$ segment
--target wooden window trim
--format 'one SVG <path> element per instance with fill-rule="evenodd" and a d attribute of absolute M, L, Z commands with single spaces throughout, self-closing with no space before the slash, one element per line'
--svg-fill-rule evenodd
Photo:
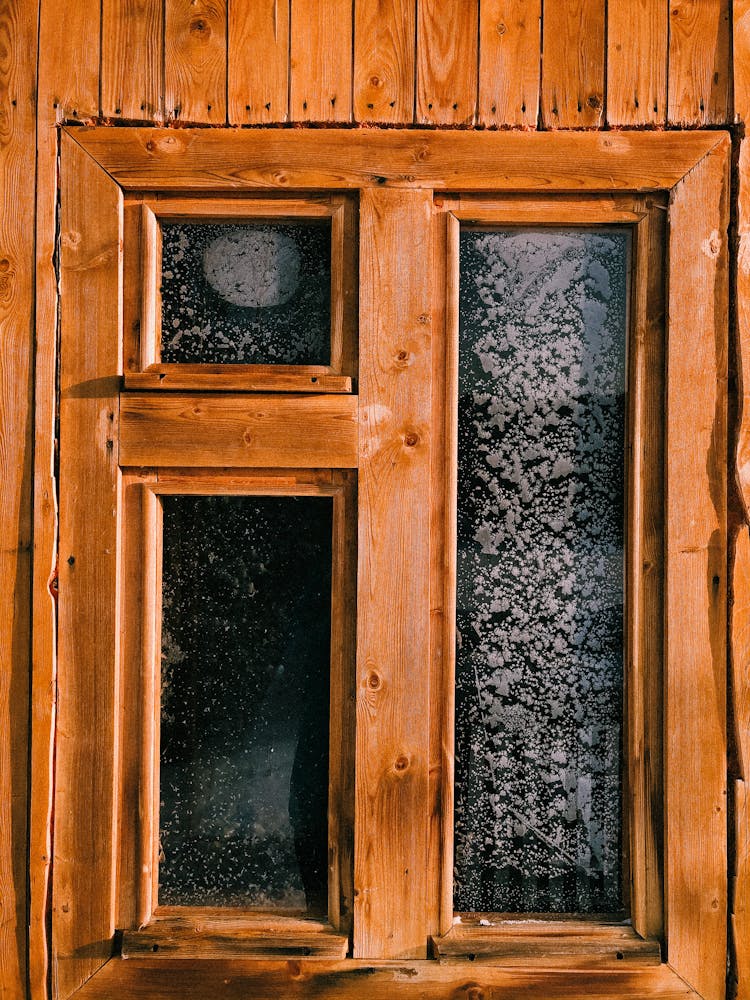
<path fill-rule="evenodd" d="M 228 131 L 88 128 L 63 131 L 60 587 L 59 678 L 53 912 L 54 975 L 58 996 L 107 996 L 272 995 L 296 982 L 299 995 L 337 989 L 341 996 L 371 995 L 379 983 L 388 996 L 455 996 L 471 980 L 499 995 L 577 996 L 697 996 L 717 1000 L 723 994 L 726 917 L 725 731 L 727 226 L 729 139 L 725 133 L 506 134 L 502 133 Z M 115 923 L 118 672 L 120 617 L 117 590 L 121 482 L 117 452 L 123 304 L 121 250 L 131 191 L 232 193 L 259 190 L 361 190 L 361 261 L 359 442 L 360 538 L 388 538 L 376 558 L 360 564 L 359 598 L 378 593 L 408 609 L 409 628 L 388 618 L 358 636 L 357 808 L 375 820 L 355 844 L 355 910 L 366 916 L 355 935 L 355 959 L 344 962 L 180 961 L 111 958 Z M 436 442 L 445 431 L 432 425 L 429 373 L 440 370 L 442 345 L 425 333 L 442 312 L 432 277 L 409 267 L 415 251 L 404 246 L 405 235 L 423 251 L 440 244 L 431 221 L 432 190 L 499 193 L 664 191 L 669 195 L 667 308 L 670 352 L 666 386 L 665 669 L 665 864 L 666 964 L 626 972 L 575 972 L 576 958 L 563 970 L 528 973 L 473 962 L 469 970 L 415 959 L 440 910 L 428 859 L 442 826 L 438 795 L 447 747 L 435 761 L 427 728 L 415 716 L 415 701 L 439 699 L 427 683 L 434 623 L 444 618 L 442 599 L 429 599 L 430 533 L 441 501 L 429 502 Z M 384 303 L 374 295 L 379 260 L 401 270 L 401 283 Z M 428 502 L 429 517 L 405 518 L 394 497 Z M 387 842 L 382 824 L 392 819 L 395 805 L 403 838 Z M 406 632 L 428 638 L 405 653 Z M 407 762 L 397 783 L 392 776 L 394 761 Z M 389 747 L 377 743 L 387 722 Z M 408 366 L 392 363 L 406 349 Z M 395 212 L 411 222 L 399 230 Z"/>

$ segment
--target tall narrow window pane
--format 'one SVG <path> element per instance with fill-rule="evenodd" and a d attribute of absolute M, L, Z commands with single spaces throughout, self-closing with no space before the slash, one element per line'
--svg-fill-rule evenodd
<path fill-rule="evenodd" d="M 172 496 L 163 498 L 163 584 L 160 761 L 160 833 L 159 904 L 267 907 L 325 913 L 327 890 L 327 821 L 332 501 L 328 498 L 211 496 Z"/>
<path fill-rule="evenodd" d="M 164 223 L 162 228 L 161 321 L 161 363 L 262 364 L 303 364 L 326 365 L 330 363 L 331 317 L 331 225 L 322 223 Z"/>
<path fill-rule="evenodd" d="M 627 230 L 463 230 L 460 240 L 455 906 L 458 911 L 527 912 L 613 912 L 621 908 L 621 768 L 622 762 L 625 392 L 629 241 Z"/>

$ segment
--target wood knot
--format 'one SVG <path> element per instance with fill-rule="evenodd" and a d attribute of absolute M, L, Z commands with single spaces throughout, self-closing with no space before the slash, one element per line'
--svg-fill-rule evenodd
<path fill-rule="evenodd" d="M 394 763 L 394 768 L 398 773 L 403 772 L 407 769 L 409 765 L 409 761 L 407 756 L 401 753 L 396 759 Z"/>
<path fill-rule="evenodd" d="M 426 313 L 423 313 L 418 316 L 418 322 L 421 324 L 426 325 L 430 323 L 431 321 L 430 315 Z"/>
<path fill-rule="evenodd" d="M 419 441 L 419 437 L 417 433 L 413 432 L 408 432 L 404 438 L 404 442 L 407 447 L 412 447 L 416 446 Z"/>
<path fill-rule="evenodd" d="M 201 33 L 207 30 L 207 25 L 204 20 L 199 18 L 194 21 L 190 23 L 190 31 L 194 33 Z"/>
<path fill-rule="evenodd" d="M 503 23 L 501 22 L 497 24 L 497 30 L 498 34 L 503 35 L 507 30 L 507 26 Z"/>
<path fill-rule="evenodd" d="M 588 105 L 593 109 L 597 110 L 601 108 L 602 104 L 601 98 L 597 95 L 593 94 L 589 96 L 587 101 Z"/>
<path fill-rule="evenodd" d="M 374 691 L 380 689 L 382 683 L 380 677 L 377 672 L 373 671 L 369 675 L 367 679 L 367 684 L 368 688 Z"/>
<path fill-rule="evenodd" d="M 373 75 L 370 79 L 370 86 L 377 88 L 382 86 L 382 81 L 377 75 Z"/>

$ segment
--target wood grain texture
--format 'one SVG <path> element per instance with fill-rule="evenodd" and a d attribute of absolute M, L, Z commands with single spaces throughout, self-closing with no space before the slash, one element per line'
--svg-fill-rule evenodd
<path fill-rule="evenodd" d="M 349 395 L 297 395 L 269 396 L 261 395 L 143 394 L 127 393 L 121 398 L 120 461 L 124 467 L 275 467 L 348 468 L 357 466 L 357 397 Z"/>
<path fill-rule="evenodd" d="M 241 191 L 266 187 L 272 190 L 338 188 L 436 188 L 442 190 L 516 192 L 648 191 L 673 187 L 707 151 L 723 140 L 716 132 L 524 133 L 483 131 L 347 130 L 292 130 L 126 129 L 92 128 L 69 132 L 126 190 L 149 188 L 169 192 L 192 190 Z"/>
<path fill-rule="evenodd" d="M 231 124 L 255 124 L 283 122 L 288 119 L 290 0 L 254 0 L 250 3 L 233 3 L 229 5 L 228 38 L 228 119 Z"/>
<path fill-rule="evenodd" d="M 736 289 L 736 355 L 740 421 L 738 435 L 735 475 L 745 520 L 735 536 L 731 608 L 730 653 L 733 733 L 736 758 L 736 779 L 733 784 L 734 846 L 730 929 L 732 935 L 733 973 L 737 978 L 737 1000 L 750 999 L 750 791 L 750 654 L 750 534 L 747 524 L 750 514 L 750 141 L 742 140 L 739 151 L 738 174 Z"/>
<path fill-rule="evenodd" d="M 541 28 L 541 0 L 482 0 L 479 13 L 479 77 L 478 122 L 487 126 L 517 126 L 536 129 L 539 107 Z"/>
<path fill-rule="evenodd" d="M 541 100 L 542 121 L 546 128 L 596 128 L 604 123 L 605 35 L 605 0 L 546 0 L 543 13 L 543 46 Z"/>
<path fill-rule="evenodd" d="M 0 997 L 4 1000 L 22 1000 L 26 995 L 27 959 L 26 932 L 28 917 L 26 881 L 29 795 L 28 773 L 31 616 L 32 521 L 33 373 L 34 330 L 34 187 L 29 175 L 35 152 L 35 68 L 37 37 L 37 5 L 20 0 L 11 0 L 0 7 L 0 194 L 3 209 L 0 219 L 0 470 L 0 714 L 0 969 Z"/>
<path fill-rule="evenodd" d="M 668 12 L 670 6 L 659 0 L 609 0 L 607 7 L 607 84 L 606 117 L 610 125 L 635 127 L 666 124 L 667 60 L 669 40 Z"/>
<path fill-rule="evenodd" d="M 733 102 L 734 108 L 733 121 L 746 122 L 750 119 L 750 0 L 733 0 L 732 11 L 733 35 Z"/>
<path fill-rule="evenodd" d="M 351 119 L 352 105 L 352 0 L 291 0 L 290 85 L 290 117 L 295 122 L 346 122 Z"/>
<path fill-rule="evenodd" d="M 117 582 L 119 483 L 117 453 L 119 346 L 119 284 L 122 198 L 117 186 L 66 136 L 62 148 L 60 431 L 60 564 L 58 706 L 56 761 L 53 909 L 53 978 L 58 997 L 65 1000 L 110 957 L 114 930 L 113 893 L 115 833 L 113 820 L 116 776 L 117 668 L 119 629 Z"/>
<path fill-rule="evenodd" d="M 719 1000 L 724 997 L 727 899 L 726 820 L 726 498 L 727 411 L 726 406 L 728 275 L 727 231 L 729 203 L 729 140 L 725 135 L 720 146 L 705 157 L 673 191 L 670 205 L 667 390 L 665 656 L 665 753 L 666 833 L 665 889 L 667 946 L 670 965 L 706 1000 Z"/>
<path fill-rule="evenodd" d="M 110 1000 L 114 997 L 135 997 L 151 1000 L 205 1000 L 206 996 L 218 1000 L 315 1000 L 389 1000 L 519 1000 L 613 1000 L 700 1000 L 666 965 L 625 971 L 568 971 L 503 969 L 486 967 L 463 969 L 430 961 L 370 962 L 358 961 L 330 962 L 321 960 L 202 962 L 177 960 L 167 963 L 151 959 L 112 960 L 80 993 L 80 1000 Z"/>
<path fill-rule="evenodd" d="M 174 364 L 170 365 L 152 365 L 147 371 L 126 373 L 124 380 L 126 389 L 144 390 L 155 389 L 163 390 L 284 392 L 327 393 L 351 393 L 353 380 L 348 376 L 329 374 L 329 369 L 300 366 L 277 366 Z"/>
<path fill-rule="evenodd" d="M 416 8 L 414 0 L 359 0 L 354 6 L 354 117 L 356 121 L 398 124 L 411 124 L 414 114 L 414 99 Z"/>
<path fill-rule="evenodd" d="M 417 43 L 417 89 L 416 120 L 417 124 L 450 125 L 474 123 L 477 109 L 478 37 L 478 0 L 418 0 Z"/>
<path fill-rule="evenodd" d="M 691 126 L 723 124 L 729 121 L 729 99 L 731 84 L 730 34 L 730 0 L 671 0 L 669 9 L 668 123 L 677 126 Z"/>
<path fill-rule="evenodd" d="M 354 940 L 356 958 L 425 958 L 427 938 L 426 912 L 429 727 L 430 544 L 429 539 L 430 466 L 431 272 L 421 262 L 430 260 L 432 199 L 429 192 L 362 191 L 360 207 L 360 422 L 357 706 Z"/>
<path fill-rule="evenodd" d="M 47 1000 L 49 965 L 48 903 L 51 851 L 56 675 L 56 602 L 56 587 L 57 533 L 55 463 L 56 377 L 58 308 L 55 260 L 58 188 L 58 123 L 78 111 L 84 117 L 97 114 L 100 4 L 83 2 L 73 5 L 65 18 L 72 31 L 60 32 L 59 6 L 46 1 L 38 5 L 39 59 L 37 74 L 37 109 L 35 359 L 33 585 L 31 748 L 30 770 L 34 777 L 29 813 L 29 991 L 34 1000 Z M 33 42 L 21 34 L 16 37 L 26 53 L 33 51 Z M 33 155 L 29 151 L 25 164 L 24 184 L 28 186 Z"/>
<path fill-rule="evenodd" d="M 159 0 L 102 0 L 102 45 L 100 78 L 101 86 L 101 108 L 103 116 L 133 120 L 151 120 L 162 121 L 164 116 L 162 86 L 163 56 L 163 3 Z"/>
<path fill-rule="evenodd" d="M 213 124 L 224 124 L 226 120 L 227 46 L 226 42 L 227 22 L 227 0 L 166 0 L 164 41 L 165 79 L 165 115 L 167 120 Z"/>
<path fill-rule="evenodd" d="M 348 938 L 327 927 L 314 926 L 306 929 L 302 920 L 291 920 L 288 927 L 281 918 L 270 929 L 254 928 L 242 919 L 200 918 L 157 919 L 141 930 L 126 932 L 123 937 L 122 954 L 124 958 L 157 957 L 161 960 L 180 958 L 210 959 L 259 957 L 267 959 L 313 957 L 319 959 L 345 959 L 348 948 Z"/>

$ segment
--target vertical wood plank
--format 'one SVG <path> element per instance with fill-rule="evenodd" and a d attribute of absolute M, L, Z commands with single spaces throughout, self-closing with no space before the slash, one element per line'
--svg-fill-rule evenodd
<path fill-rule="evenodd" d="M 360 422 L 358 623 L 354 945 L 355 957 L 424 958 L 427 938 L 427 831 L 428 821 L 430 574 L 429 513 L 430 473 L 431 277 L 429 263 L 431 252 L 431 191 L 363 190 L 360 219 Z"/>
<path fill-rule="evenodd" d="M 224 125 L 226 119 L 227 50 L 226 41 L 227 17 L 227 0 L 166 0 L 165 15 L 165 113 L 167 120 Z"/>
<path fill-rule="evenodd" d="M 39 54 L 37 84 L 37 181 L 35 347 L 33 623 L 32 648 L 31 771 L 34 776 L 29 814 L 29 989 L 34 1000 L 46 999 L 49 973 L 48 897 L 50 872 L 56 670 L 55 629 L 55 602 L 50 590 L 56 564 L 57 520 L 56 513 L 55 446 L 57 331 L 57 277 L 55 263 L 58 185 L 58 133 L 55 125 L 62 119 L 95 116 L 98 106 L 100 9 L 98 1 L 80 0 L 66 11 L 66 31 L 60 31 L 60 6 L 44 0 L 39 5 Z"/>
<path fill-rule="evenodd" d="M 480 124 L 488 126 L 519 126 L 533 129 L 538 124 L 541 46 L 541 0 L 483 0 L 480 6 L 479 41 L 479 85 L 478 118 Z"/>
<path fill-rule="evenodd" d="M 666 101 L 668 34 L 668 5 L 661 0 L 609 0 L 607 7 L 607 88 L 606 113 L 609 124 L 619 126 L 663 125 L 666 120 Z"/>
<path fill-rule="evenodd" d="M 541 100 L 543 125 L 548 128 L 566 128 L 599 127 L 604 121 L 605 14 L 605 0 L 545 0 L 543 12 L 543 50 Z"/>
<path fill-rule="evenodd" d="M 665 894 L 668 959 L 671 967 L 706 1000 L 724 998 L 727 906 L 726 811 L 726 545 L 727 363 L 729 144 L 727 136 L 673 189 L 670 209 L 667 384 L 666 613 L 665 659 L 666 823 Z"/>
<path fill-rule="evenodd" d="M 478 0 L 418 0 L 417 35 L 417 97 L 416 120 L 419 124 L 449 125 L 474 123 L 477 109 L 478 47 Z"/>
<path fill-rule="evenodd" d="M 33 388 L 32 381 L 34 285 L 34 233 L 35 77 L 37 38 L 37 8 L 30 0 L 11 0 L 0 7 L 0 187 L 4 210 L 0 216 L 0 469 L 0 741 L 0 912 L 0 996 L 5 1000 L 22 1000 L 26 995 L 26 929 L 28 920 L 26 878 L 27 814 L 29 805 L 28 752 L 31 555 L 32 530 L 31 517 Z"/>
<path fill-rule="evenodd" d="M 251 3 L 232 3 L 229 7 L 228 38 L 228 116 L 230 124 L 257 124 L 288 121 L 289 53 L 289 18 L 290 0 L 255 0 Z"/>
<path fill-rule="evenodd" d="M 726 123 L 729 119 L 730 67 L 730 0 L 673 0 L 670 4 L 668 84 L 668 123 L 677 126 L 694 126 Z"/>
<path fill-rule="evenodd" d="M 736 478 L 745 520 L 735 538 L 731 614 L 731 684 L 737 778 L 733 787 L 734 830 L 733 885 L 731 908 L 732 947 L 738 1000 L 750 999 L 750 791 L 750 652 L 750 533 L 748 526 L 750 511 L 750 139 L 740 143 L 738 171 L 736 290 L 737 325 L 736 342 L 740 413 L 736 463 Z M 743 114 L 744 104 L 736 104 L 739 113 Z M 736 100 L 739 93 L 735 83 Z"/>
<path fill-rule="evenodd" d="M 358 0 L 355 7 L 354 50 L 354 116 L 356 121 L 411 124 L 414 114 L 414 96 L 416 13 L 415 0 Z"/>
<path fill-rule="evenodd" d="M 60 562 L 58 708 L 53 903 L 53 977 L 59 998 L 68 997 L 110 957 L 114 930 L 113 875 L 116 852 L 114 813 L 116 774 L 117 663 L 119 632 L 116 579 L 119 536 L 119 476 L 117 450 L 122 198 L 118 187 L 66 133 L 62 143 L 60 440 Z"/>
<path fill-rule="evenodd" d="M 750 0 L 734 0 L 732 9 L 733 29 L 733 97 L 734 109 L 733 120 L 744 122 L 750 121 Z"/>
<path fill-rule="evenodd" d="M 163 0 L 102 0 L 101 108 L 103 116 L 136 120 L 143 119 L 163 121 L 162 76 Z"/>
<path fill-rule="evenodd" d="M 346 122 L 351 119 L 352 99 L 352 0 L 292 0 L 291 8 L 290 79 L 290 116 L 293 121 Z"/>

